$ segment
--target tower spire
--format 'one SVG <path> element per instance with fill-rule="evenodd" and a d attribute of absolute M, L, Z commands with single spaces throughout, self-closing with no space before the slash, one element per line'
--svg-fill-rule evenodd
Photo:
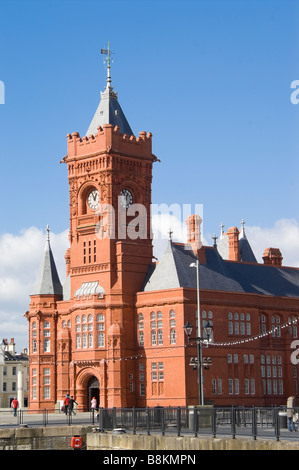
<path fill-rule="evenodd" d="M 101 54 L 103 54 L 107 56 L 105 60 L 104 61 L 106 65 L 107 71 L 107 88 L 112 88 L 111 85 L 111 75 L 110 71 L 111 67 L 111 62 L 112 64 L 113 60 L 111 57 L 110 47 L 109 40 L 108 42 L 107 49 L 101 49 Z"/>
<path fill-rule="evenodd" d="M 47 232 L 46 239 L 46 244 L 44 254 L 42 258 L 37 278 L 34 287 L 33 287 L 31 295 L 62 295 L 62 288 L 54 259 L 51 248 L 50 243 L 50 234 L 49 236 L 50 229 L 48 224 L 45 230 Z"/>
<path fill-rule="evenodd" d="M 242 238 L 246 238 L 245 231 L 245 222 L 243 218 L 241 221 L 242 228 L 241 229 L 241 236 Z"/>
<path fill-rule="evenodd" d="M 49 241 L 50 243 L 50 230 L 49 225 L 47 225 L 45 230 L 47 233 L 46 239 L 48 243 Z"/>
<path fill-rule="evenodd" d="M 97 135 L 99 126 L 103 128 L 104 124 L 112 124 L 114 128 L 116 125 L 122 134 L 133 135 L 133 132 L 126 118 L 118 101 L 118 94 L 111 85 L 111 73 L 110 71 L 113 60 L 111 56 L 110 44 L 108 40 L 107 49 L 101 49 L 101 54 L 107 55 L 104 61 L 107 69 L 107 81 L 105 90 L 101 94 L 101 100 L 96 111 L 87 131 L 85 136 Z"/>

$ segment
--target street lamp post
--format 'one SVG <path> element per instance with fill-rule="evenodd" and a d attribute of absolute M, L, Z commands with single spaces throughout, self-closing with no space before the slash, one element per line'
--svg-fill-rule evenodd
<path fill-rule="evenodd" d="M 191 336 L 193 329 L 193 327 L 188 320 L 184 327 L 184 330 L 188 338 L 188 342 L 195 339 L 197 347 L 197 360 L 198 382 L 198 386 L 199 404 L 204 405 L 203 381 L 203 376 L 201 346 L 201 342 L 204 338 L 200 337 L 200 336 L 192 338 Z M 213 328 L 211 324 L 208 322 L 203 329 L 206 336 L 209 340 Z"/>
<path fill-rule="evenodd" d="M 188 341 L 192 340 L 196 340 L 197 348 L 197 360 L 198 382 L 198 388 L 199 404 L 204 405 L 203 381 L 202 360 L 201 342 L 203 339 L 201 336 L 201 325 L 200 302 L 199 277 L 199 262 L 197 258 L 196 263 L 191 263 L 190 267 L 196 267 L 197 287 L 197 313 L 198 311 L 197 318 L 198 322 L 197 329 L 198 334 L 195 338 L 191 338 L 193 327 L 188 321 L 184 327 L 184 329 L 186 334 L 188 338 Z M 207 338 L 211 335 L 212 330 L 212 326 L 208 323 L 207 323 L 204 328 Z"/>
<path fill-rule="evenodd" d="M 198 365 L 197 363 L 198 377 L 198 386 L 199 404 L 202 405 L 204 404 L 203 391 L 203 387 L 202 364 L 202 356 L 201 349 L 200 340 L 196 340 L 197 344 L 197 357 Z M 201 324 L 200 305 L 200 301 L 199 278 L 199 262 L 197 258 L 196 263 L 190 263 L 190 267 L 196 267 L 197 293 L 197 308 L 198 326 L 197 324 L 198 337 L 201 338 Z M 192 330 L 192 328 L 190 332 L 190 324 L 189 330 L 185 329 L 187 335 L 189 340 Z M 188 331 L 191 333 L 188 335 Z"/>

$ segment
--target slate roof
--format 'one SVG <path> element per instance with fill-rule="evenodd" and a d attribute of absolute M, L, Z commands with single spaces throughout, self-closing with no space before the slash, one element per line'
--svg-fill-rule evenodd
<path fill-rule="evenodd" d="M 244 228 L 240 231 L 239 241 L 240 260 L 243 262 L 257 263 L 257 260 L 246 236 Z M 227 234 L 222 234 L 218 242 L 218 251 L 223 259 L 229 260 L 229 253 L 228 238 Z"/>
<path fill-rule="evenodd" d="M 244 229 L 243 229 L 239 238 L 239 242 L 240 260 L 244 262 L 257 263 L 257 261 L 252 249 L 245 234 L 245 233 Z"/>
<path fill-rule="evenodd" d="M 104 124 L 111 124 L 114 126 L 118 126 L 121 133 L 124 134 L 133 135 L 133 132 L 128 122 L 118 101 L 117 93 L 113 92 L 113 87 L 107 86 L 105 91 L 101 95 L 101 99 L 97 109 L 86 133 L 86 136 L 95 135 L 98 131 L 97 129 L 100 125 L 102 128 Z"/>
<path fill-rule="evenodd" d="M 205 247 L 206 263 L 200 265 L 199 271 L 200 289 L 218 291 L 248 293 L 254 293 L 263 295 L 289 297 L 299 298 L 299 269 L 293 268 L 277 267 L 254 263 L 235 262 L 224 260 L 218 253 L 217 248 L 211 247 Z M 144 285 L 143 292 L 183 287 L 190 288 L 196 288 L 196 269 L 191 267 L 190 264 L 195 262 L 196 258 L 191 249 L 185 249 L 185 245 L 170 242 L 160 262 L 152 266 L 148 273 Z"/>
<path fill-rule="evenodd" d="M 14 355 L 7 351 L 5 351 L 5 361 L 29 361 L 29 359 L 28 355 L 22 354 L 16 354 Z"/>
<path fill-rule="evenodd" d="M 30 295 L 38 295 L 55 294 L 62 295 L 62 288 L 56 267 L 49 240 L 47 240 L 43 257 L 40 266 L 37 278 L 34 286 Z"/>

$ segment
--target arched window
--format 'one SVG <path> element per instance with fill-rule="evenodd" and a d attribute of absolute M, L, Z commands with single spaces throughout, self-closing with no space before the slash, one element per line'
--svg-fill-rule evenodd
<path fill-rule="evenodd" d="M 156 316 L 155 312 L 151 312 L 151 324 L 150 322 L 151 328 L 151 344 L 153 345 L 157 345 L 157 339 L 159 345 L 163 345 L 163 329 L 162 312 L 158 311 Z M 157 317 L 157 322 L 156 320 Z"/>
<path fill-rule="evenodd" d="M 169 314 L 170 320 L 170 344 L 176 344 L 176 333 L 175 326 L 176 328 L 175 312 L 174 310 L 170 310 Z"/>
<path fill-rule="evenodd" d="M 138 316 L 138 342 L 139 346 L 144 346 L 144 335 L 143 331 L 144 327 L 144 318 L 143 313 L 140 313 Z"/>
<path fill-rule="evenodd" d="M 213 328 L 213 311 L 208 311 L 208 313 L 205 311 L 203 311 L 201 317 L 201 325 L 202 337 L 205 339 L 213 340 L 213 329 L 209 337 L 206 335 L 205 329 L 204 329 L 208 322 Z M 230 314 L 229 317 L 230 319 Z"/>
<path fill-rule="evenodd" d="M 272 336 L 275 337 L 281 337 L 281 336 L 280 317 L 278 315 L 274 315 L 271 317 L 272 331 Z"/>
<path fill-rule="evenodd" d="M 262 334 L 266 334 L 267 330 L 267 317 L 263 314 L 261 314 L 259 318 L 259 334 L 264 335 Z"/>
<path fill-rule="evenodd" d="M 293 338 L 297 338 L 298 337 L 297 324 L 297 317 L 295 316 L 293 316 L 288 318 L 289 327 L 288 328 L 289 333 Z"/>
<path fill-rule="evenodd" d="M 101 312 L 101 314 L 98 314 L 97 317 L 97 322 L 104 322 L 104 316 Z"/>

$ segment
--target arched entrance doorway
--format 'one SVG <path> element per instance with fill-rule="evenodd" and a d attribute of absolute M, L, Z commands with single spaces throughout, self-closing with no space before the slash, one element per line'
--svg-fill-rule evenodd
<path fill-rule="evenodd" d="M 93 397 L 95 397 L 97 401 L 97 408 L 99 405 L 99 397 L 100 399 L 99 388 L 100 386 L 98 378 L 94 376 L 92 376 L 89 380 L 87 386 L 87 409 L 90 410 L 91 406 L 91 401 Z"/>

